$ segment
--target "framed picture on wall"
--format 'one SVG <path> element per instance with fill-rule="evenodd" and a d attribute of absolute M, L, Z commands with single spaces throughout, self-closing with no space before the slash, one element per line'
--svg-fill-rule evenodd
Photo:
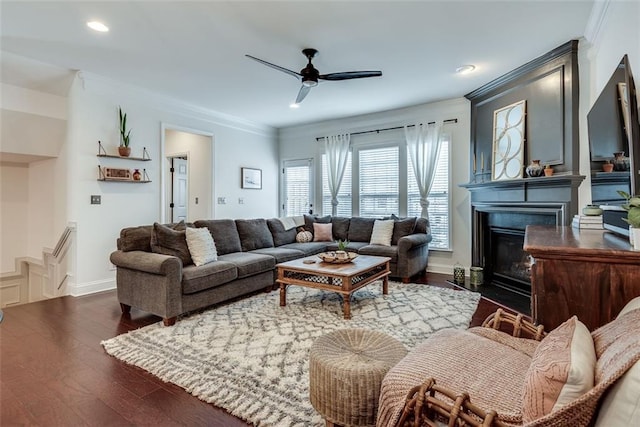
<path fill-rule="evenodd" d="M 262 173 L 261 169 L 247 168 L 242 167 L 241 170 L 241 188 L 246 189 L 262 189 Z"/>

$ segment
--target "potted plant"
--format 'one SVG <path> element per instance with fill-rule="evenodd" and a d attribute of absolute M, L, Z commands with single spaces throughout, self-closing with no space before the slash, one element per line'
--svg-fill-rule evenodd
<path fill-rule="evenodd" d="M 640 250 L 640 196 L 632 196 L 624 191 L 619 190 L 617 193 L 626 200 L 626 203 L 621 206 L 627 213 L 627 218 L 623 218 L 630 226 L 629 233 L 630 241 L 633 245 L 635 250 Z"/>
<path fill-rule="evenodd" d="M 130 136 L 131 128 L 127 132 L 126 124 L 127 118 L 127 114 L 122 112 L 122 110 L 119 106 L 120 137 L 120 146 L 118 147 L 118 151 L 120 156 L 127 157 L 130 155 L 131 149 L 129 146 L 130 140 Z"/>
<path fill-rule="evenodd" d="M 350 242 L 347 240 L 338 240 L 336 241 L 338 248 L 336 252 L 336 257 L 339 258 L 347 258 L 348 256 L 347 252 L 346 251 L 347 247 Z"/>
<path fill-rule="evenodd" d="M 554 171 L 551 165 L 545 165 L 544 168 L 544 172 L 545 176 L 552 176 L 554 172 Z"/>
<path fill-rule="evenodd" d="M 606 172 L 612 172 L 614 167 L 613 163 L 611 163 L 611 160 L 605 160 L 604 164 L 602 166 L 603 171 Z"/>

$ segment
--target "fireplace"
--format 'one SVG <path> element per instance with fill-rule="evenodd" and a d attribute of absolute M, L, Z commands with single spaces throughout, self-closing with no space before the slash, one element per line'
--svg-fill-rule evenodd
<path fill-rule="evenodd" d="M 472 256 L 474 265 L 483 266 L 485 283 L 505 294 L 516 294 L 522 297 L 530 298 L 531 293 L 531 278 L 532 258 L 523 249 L 525 229 L 527 225 L 565 225 L 568 220 L 567 209 L 567 203 L 549 202 L 472 202 L 473 234 Z"/>

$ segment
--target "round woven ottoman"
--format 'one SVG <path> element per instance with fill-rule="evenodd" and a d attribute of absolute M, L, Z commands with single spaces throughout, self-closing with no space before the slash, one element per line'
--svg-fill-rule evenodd
<path fill-rule="evenodd" d="M 328 425 L 336 424 L 344 426 L 366 426 L 375 425 L 381 383 L 388 370 L 399 362 L 407 353 L 405 347 L 393 337 L 381 332 L 363 329 L 342 329 L 327 334 L 317 339 L 311 347 L 309 360 L 310 400 L 313 406 L 325 419 Z"/>

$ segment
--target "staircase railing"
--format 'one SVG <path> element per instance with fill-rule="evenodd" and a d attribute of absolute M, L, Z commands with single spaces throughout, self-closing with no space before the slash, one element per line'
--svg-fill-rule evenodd
<path fill-rule="evenodd" d="M 16 259 L 16 271 L 0 274 L 0 308 L 11 305 L 16 305 L 61 296 L 67 294 L 65 285 L 73 274 L 69 271 L 73 261 L 67 256 L 75 238 L 76 227 L 75 223 L 69 223 L 62 232 L 53 250 L 47 248 L 43 249 L 41 259 L 30 257 L 20 257 Z"/>

